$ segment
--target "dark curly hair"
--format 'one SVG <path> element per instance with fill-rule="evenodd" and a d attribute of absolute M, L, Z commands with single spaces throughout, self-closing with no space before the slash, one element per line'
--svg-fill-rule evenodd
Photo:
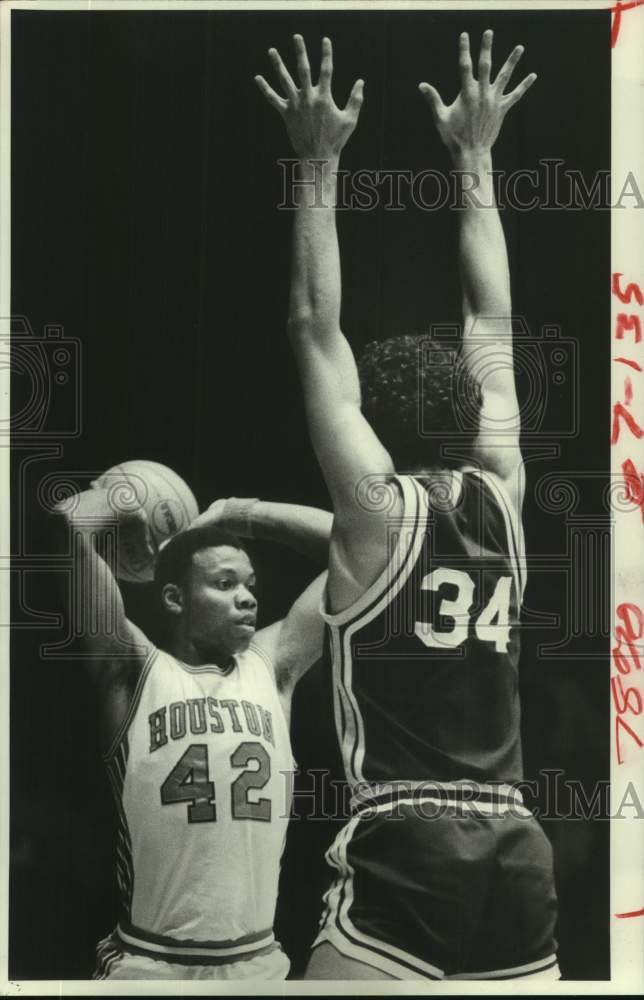
<path fill-rule="evenodd" d="M 452 345 L 444 346 L 431 340 L 428 336 L 405 335 L 367 344 L 358 364 L 362 395 L 362 410 L 399 471 L 410 471 L 422 468 L 442 467 L 447 468 L 461 465 L 472 446 L 477 427 L 481 404 L 480 384 L 468 372 L 458 349 Z M 459 454 L 451 457 L 441 455 L 441 445 L 448 443 L 458 448 Z"/>

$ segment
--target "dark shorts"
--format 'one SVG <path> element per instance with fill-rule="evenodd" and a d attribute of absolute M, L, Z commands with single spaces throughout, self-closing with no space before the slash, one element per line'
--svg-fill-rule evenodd
<path fill-rule="evenodd" d="M 557 910 L 551 846 L 539 824 L 522 806 L 490 808 L 487 804 L 424 800 L 398 797 L 348 821 L 327 853 L 327 860 L 337 871 L 337 879 L 325 896 L 326 908 L 315 945 L 328 941 L 344 954 L 400 979 L 487 978 L 497 979 L 530 976 L 559 979 L 554 932 Z"/>

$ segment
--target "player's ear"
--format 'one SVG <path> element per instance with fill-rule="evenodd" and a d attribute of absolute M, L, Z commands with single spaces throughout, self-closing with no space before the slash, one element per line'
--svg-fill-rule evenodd
<path fill-rule="evenodd" d="M 161 593 L 162 602 L 165 610 L 172 614 L 177 615 L 181 614 L 183 610 L 183 595 L 182 590 L 177 584 L 171 583 L 166 583 L 163 587 Z"/>

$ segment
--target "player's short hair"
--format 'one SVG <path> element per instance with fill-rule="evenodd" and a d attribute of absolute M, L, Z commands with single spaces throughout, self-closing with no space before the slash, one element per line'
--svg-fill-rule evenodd
<path fill-rule="evenodd" d="M 450 467 L 462 465 L 465 455 L 451 458 L 441 456 L 440 446 L 448 435 L 452 444 L 457 444 L 459 451 L 471 451 L 476 431 L 465 431 L 457 409 L 462 404 L 461 413 L 466 413 L 468 426 L 476 429 L 482 400 L 479 382 L 468 372 L 459 352 L 430 344 L 427 336 L 405 335 L 367 344 L 358 363 L 362 397 L 362 410 L 399 471 L 432 466 Z"/>
<path fill-rule="evenodd" d="M 237 536 L 225 532 L 215 527 L 204 526 L 189 530 L 184 530 L 175 534 L 160 548 L 155 567 L 155 583 L 159 591 L 168 583 L 182 584 L 192 565 L 193 555 L 197 552 L 207 548 L 223 546 L 229 546 L 246 552 L 245 547 Z"/>

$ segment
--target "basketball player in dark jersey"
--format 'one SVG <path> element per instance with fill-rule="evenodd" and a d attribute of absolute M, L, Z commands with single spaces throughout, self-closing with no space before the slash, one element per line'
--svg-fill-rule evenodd
<path fill-rule="evenodd" d="M 463 209 L 458 213 L 464 330 L 459 352 L 433 351 L 427 339 L 406 337 L 369 346 L 358 367 L 340 327 L 341 281 L 335 218 L 336 176 L 341 150 L 356 126 L 363 98 L 363 81 L 357 80 L 342 111 L 331 96 L 332 52 L 330 40 L 323 39 L 319 82 L 314 86 L 303 38 L 295 35 L 298 87 L 274 48 L 268 52 L 282 87 L 281 97 L 259 76 L 256 83 L 281 115 L 299 162 L 295 220 L 289 331 L 302 382 L 312 442 L 329 488 L 335 511 L 324 612 L 328 655 L 333 669 L 336 724 L 354 813 L 326 855 L 336 873 L 306 975 L 320 979 L 559 978 L 553 931 L 556 911 L 550 844 L 515 787 L 522 777 L 518 694 L 519 616 L 525 580 L 521 517 L 525 476 L 519 446 L 520 420 L 513 371 L 510 286 L 506 245 L 493 193 L 491 151 L 506 113 L 535 81 L 534 73 L 505 93 L 523 47 L 517 46 L 492 80 L 492 31 L 484 32 L 475 79 L 467 33 L 460 36 L 461 92 L 448 107 L 431 85 L 419 84 L 460 177 Z M 449 454 L 441 446 L 462 428 L 456 404 L 474 418 L 472 435 Z"/>

